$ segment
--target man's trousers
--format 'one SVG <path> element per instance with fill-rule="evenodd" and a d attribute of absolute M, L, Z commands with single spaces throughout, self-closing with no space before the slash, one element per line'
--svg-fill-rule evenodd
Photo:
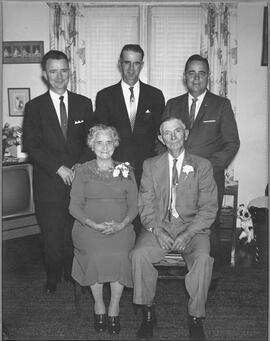
<path fill-rule="evenodd" d="M 185 284 L 189 295 L 188 310 L 189 315 L 196 317 L 205 317 L 205 307 L 212 274 L 213 262 L 213 258 L 209 256 L 210 250 L 209 234 L 205 233 L 197 233 L 190 241 L 182 254 L 187 266 L 188 272 L 185 278 Z M 130 257 L 132 261 L 132 267 L 134 286 L 133 303 L 141 305 L 152 305 L 154 301 L 155 296 L 158 272 L 153 265 L 163 259 L 167 251 L 162 249 L 153 233 L 142 230 L 139 236 L 134 249 L 130 252 Z"/>

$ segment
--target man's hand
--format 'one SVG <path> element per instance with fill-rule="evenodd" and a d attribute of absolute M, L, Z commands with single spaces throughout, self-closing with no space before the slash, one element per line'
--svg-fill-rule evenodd
<path fill-rule="evenodd" d="M 65 166 L 61 166 L 57 171 L 56 173 L 60 176 L 66 185 L 71 185 L 74 178 L 74 171 Z"/>
<path fill-rule="evenodd" d="M 192 237 L 187 233 L 189 232 L 182 232 L 178 234 L 173 244 L 172 249 L 172 250 L 179 251 L 181 251 L 180 252 L 185 250 L 185 248 L 191 239 Z"/>
<path fill-rule="evenodd" d="M 160 227 L 156 228 L 155 227 L 154 234 L 162 249 L 167 250 L 171 250 L 173 245 L 174 241 L 170 235 L 167 231 Z"/>

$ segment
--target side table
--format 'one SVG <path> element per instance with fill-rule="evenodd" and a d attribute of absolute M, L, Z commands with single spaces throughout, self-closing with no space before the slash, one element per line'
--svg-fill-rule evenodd
<path fill-rule="evenodd" d="M 232 205 L 228 206 L 223 206 L 221 210 L 220 219 L 220 240 L 222 241 L 231 242 L 231 253 L 230 262 L 231 266 L 235 266 L 235 257 L 237 242 L 237 237 L 236 222 L 237 218 L 238 198 L 238 181 L 233 181 L 225 185 L 225 191 L 224 196 L 227 197 L 227 196 L 231 197 L 233 201 Z"/>

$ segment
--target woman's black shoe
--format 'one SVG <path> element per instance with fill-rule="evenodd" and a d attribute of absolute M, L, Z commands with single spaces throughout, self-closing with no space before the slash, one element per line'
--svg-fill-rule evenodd
<path fill-rule="evenodd" d="M 121 329 L 120 324 L 120 320 L 119 316 L 108 316 L 108 332 L 111 334 L 119 334 Z"/>
<path fill-rule="evenodd" d="M 94 328 L 96 332 L 102 332 L 106 330 L 107 323 L 106 314 L 95 314 L 94 312 Z"/>

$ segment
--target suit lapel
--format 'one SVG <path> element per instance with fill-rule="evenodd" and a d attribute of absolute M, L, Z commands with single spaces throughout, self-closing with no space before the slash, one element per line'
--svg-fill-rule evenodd
<path fill-rule="evenodd" d="M 165 216 L 167 214 L 167 210 L 169 206 L 170 181 L 169 180 L 169 167 L 168 154 L 167 152 L 163 154 L 162 154 L 160 158 L 156 161 L 154 171 L 153 169 L 154 178 L 155 176 L 156 185 L 160 189 L 161 199 L 163 203 L 163 212 L 165 212 Z"/>
<path fill-rule="evenodd" d="M 45 109 L 45 120 L 47 120 L 48 124 L 46 125 L 50 126 L 55 133 L 55 135 L 61 144 L 65 143 L 65 139 L 63 135 L 61 127 L 53 102 L 49 93 L 50 92 L 47 92 L 47 96 L 45 98 L 44 111 Z"/>
<path fill-rule="evenodd" d="M 134 132 L 138 123 L 139 117 L 143 115 L 144 114 L 143 109 L 144 108 L 145 108 L 146 95 L 145 94 L 145 85 L 140 80 L 140 87 L 138 103 L 137 108 L 136 114 L 134 127 L 133 132 Z"/>
<path fill-rule="evenodd" d="M 180 217 L 182 216 L 181 207 L 182 207 L 181 203 L 182 203 L 183 198 L 189 194 L 187 191 L 187 185 L 194 175 L 195 169 L 192 158 L 191 158 L 190 154 L 185 151 L 184 157 L 183 161 L 179 178 L 179 182 L 177 187 L 176 206 L 177 211 Z"/>
<path fill-rule="evenodd" d="M 200 122 L 203 118 L 204 114 L 206 113 L 209 101 L 209 96 L 208 91 L 207 91 L 204 98 L 199 110 L 199 111 L 196 118 L 194 122 L 194 126 L 196 127 Z"/>
<path fill-rule="evenodd" d="M 132 134 L 132 132 L 128 112 L 125 101 L 124 95 L 122 90 L 121 81 L 120 82 L 116 84 L 115 93 L 115 100 L 117 101 L 118 105 L 118 112 L 122 117 L 121 121 L 123 122 L 123 126 L 128 127 L 129 127 L 128 129 L 130 130 L 130 134 Z"/>
<path fill-rule="evenodd" d="M 190 154 L 185 151 L 184 157 L 183 161 L 179 178 L 179 183 L 180 187 L 186 179 L 187 177 L 187 173 L 183 170 L 185 170 L 185 166 L 190 166 L 194 168 L 192 160 L 190 156 Z"/>
<path fill-rule="evenodd" d="M 76 98 L 73 94 L 68 91 L 68 134 L 71 130 L 76 119 L 77 106 L 78 104 L 75 99 Z"/>

